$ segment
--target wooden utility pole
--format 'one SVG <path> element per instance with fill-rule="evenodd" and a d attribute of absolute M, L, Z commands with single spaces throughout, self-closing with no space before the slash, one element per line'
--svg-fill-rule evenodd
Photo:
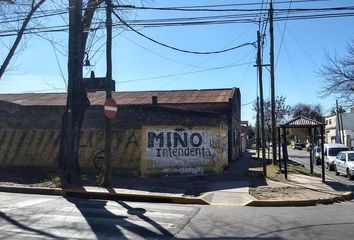
<path fill-rule="evenodd" d="M 74 126 L 74 120 L 76 112 L 76 109 L 74 105 L 74 101 L 77 101 L 75 94 L 78 83 L 82 78 L 82 49 L 81 45 L 82 29 L 82 0 L 69 0 L 69 45 L 68 68 L 68 89 L 67 110 L 66 108 L 67 116 L 67 160 L 67 167 L 65 173 L 61 173 L 62 177 L 72 178 L 77 169 L 75 161 L 75 146 L 76 132 Z M 70 175 L 71 177 L 66 177 Z M 62 176 L 65 174 L 66 176 Z"/>
<path fill-rule="evenodd" d="M 339 115 L 338 100 L 336 100 L 336 143 L 342 143 L 341 132 L 341 124 Z"/>
<path fill-rule="evenodd" d="M 107 66 L 106 77 L 106 99 L 112 98 L 111 90 L 112 74 L 112 4 L 111 0 L 106 0 L 106 26 L 107 32 L 106 55 L 106 62 Z M 104 173 L 102 185 L 109 186 L 111 182 L 111 153 L 112 137 L 111 124 L 111 120 L 105 117 L 105 162 L 103 172 Z"/>
<path fill-rule="evenodd" d="M 260 100 L 260 104 L 261 124 L 261 130 L 262 150 L 262 156 L 263 172 L 264 176 L 267 176 L 266 166 L 265 151 L 265 138 L 264 119 L 264 109 L 263 90 L 262 70 L 262 69 L 261 48 L 261 38 L 260 31 L 257 31 L 257 44 L 258 48 L 257 55 L 257 63 L 259 75 L 259 82 Z"/>
<path fill-rule="evenodd" d="M 260 133 L 259 120 L 259 98 L 257 95 L 257 106 L 256 111 L 257 109 L 256 118 L 256 144 L 257 154 L 257 158 L 258 160 L 260 156 L 259 155 L 259 151 L 260 139 L 260 135 L 259 137 Z"/>
<path fill-rule="evenodd" d="M 270 3 L 269 17 L 270 25 L 270 66 L 271 86 L 271 119 L 272 147 L 272 154 L 273 156 L 272 161 L 274 165 L 276 162 L 276 153 L 277 149 L 276 142 L 276 129 L 275 108 L 276 107 L 275 100 L 275 83 L 274 62 L 274 34 L 273 19 L 273 15 L 274 9 L 273 11 L 272 0 Z"/>

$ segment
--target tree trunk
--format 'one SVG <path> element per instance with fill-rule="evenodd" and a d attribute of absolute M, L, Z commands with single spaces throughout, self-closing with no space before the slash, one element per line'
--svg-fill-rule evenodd
<path fill-rule="evenodd" d="M 81 175 L 79 159 L 80 134 L 84 119 L 86 110 L 90 103 L 83 84 L 82 67 L 85 48 L 89 31 L 82 31 L 85 29 L 89 29 L 96 8 L 104 1 L 90 0 L 83 16 L 81 11 L 82 7 L 82 0 L 69 0 L 70 7 L 69 14 L 70 29 L 69 30 L 69 48 L 68 71 L 68 94 L 66 108 L 62 120 L 61 135 L 58 162 L 59 173 L 61 177 L 62 185 L 64 186 L 68 184 L 76 184 L 81 182 Z"/>
<path fill-rule="evenodd" d="M 75 101 L 72 105 L 72 112 L 70 113 L 68 110 L 68 103 L 62 119 L 61 137 L 60 142 L 58 165 L 59 171 L 63 187 L 67 184 L 75 184 L 80 183 L 81 179 L 81 174 L 79 160 L 79 152 L 80 134 L 86 110 L 90 103 L 87 97 L 87 95 L 84 89 L 78 89 L 74 94 Z M 70 118 L 71 113 L 72 115 Z"/>

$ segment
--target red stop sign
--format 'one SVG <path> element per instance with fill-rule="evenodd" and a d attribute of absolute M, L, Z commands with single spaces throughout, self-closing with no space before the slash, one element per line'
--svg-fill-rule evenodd
<path fill-rule="evenodd" d="M 109 98 L 105 100 L 104 107 L 104 112 L 105 116 L 109 119 L 113 119 L 116 118 L 117 114 L 117 105 L 116 101 L 112 98 Z"/>

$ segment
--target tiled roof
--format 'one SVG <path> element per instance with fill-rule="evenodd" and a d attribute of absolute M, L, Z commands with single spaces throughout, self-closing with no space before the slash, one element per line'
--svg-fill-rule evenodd
<path fill-rule="evenodd" d="M 194 90 L 185 90 L 163 91 L 152 91 L 118 92 L 112 93 L 112 96 L 119 105 L 150 104 L 152 103 L 152 96 L 157 96 L 158 104 L 179 104 L 212 103 L 227 103 L 232 96 L 233 92 L 232 87 L 227 89 L 216 89 Z M 65 105 L 67 96 L 66 93 L 29 93 L 27 94 L 0 94 L 0 101 L 3 101 L 25 106 L 61 106 Z M 103 105 L 105 98 L 105 92 L 95 92 L 93 93 L 88 93 L 88 96 L 92 105 Z"/>
<path fill-rule="evenodd" d="M 303 116 L 299 116 L 289 121 L 284 124 L 280 125 L 282 126 L 294 128 L 299 127 L 297 128 L 306 127 L 310 127 L 324 125 L 324 124 L 315 120 Z"/>

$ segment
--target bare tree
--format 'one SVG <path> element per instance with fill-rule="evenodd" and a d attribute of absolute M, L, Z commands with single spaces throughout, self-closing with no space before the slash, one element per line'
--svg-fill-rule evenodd
<path fill-rule="evenodd" d="M 276 125 L 278 125 L 282 123 L 290 114 L 291 107 L 285 103 L 286 99 L 286 97 L 282 96 L 278 96 L 276 97 L 275 106 L 275 115 Z M 268 99 L 264 101 L 264 115 L 266 130 L 267 128 L 269 132 L 271 128 L 271 101 Z M 253 104 L 253 110 L 257 112 L 257 107 L 256 102 L 254 106 Z"/>
<path fill-rule="evenodd" d="M 297 103 L 299 104 L 297 104 L 291 108 L 292 117 L 302 116 L 310 118 L 318 121 L 322 121 L 322 108 L 320 104 L 313 105 L 309 104 Z"/>
<path fill-rule="evenodd" d="M 336 53 L 334 57 L 331 57 L 327 52 L 326 54 L 327 64 L 323 65 L 319 72 L 320 75 L 324 80 L 322 87 L 320 91 L 321 96 L 325 97 L 333 94 L 339 96 L 340 102 L 345 103 L 346 106 L 350 106 L 354 104 L 354 39 L 352 42 L 347 44 L 348 55 L 343 57 L 338 57 Z"/>
<path fill-rule="evenodd" d="M 10 48 L 8 53 L 2 64 L 0 68 L 0 80 L 7 69 L 9 65 L 11 60 L 14 56 L 17 50 L 24 35 L 24 33 L 31 19 L 34 14 L 45 1 L 46 0 L 39 0 L 38 2 L 35 0 L 31 0 L 29 6 L 29 10 L 24 19 L 19 30 L 18 29 L 16 37 L 14 41 L 14 42 Z M 16 1 L 7 0 L 2 2 L 5 2 L 11 5 L 16 5 Z M 28 2 L 23 4 L 28 5 L 29 0 Z M 23 8 L 23 5 L 21 5 L 21 8 Z M 20 3 L 18 4 L 22 4 L 24 3 Z"/>
<path fill-rule="evenodd" d="M 75 18 L 77 25 L 77 29 L 70 29 L 68 49 L 69 50 L 68 63 L 68 79 L 70 87 L 70 94 L 68 94 L 67 102 L 62 119 L 59 153 L 58 156 L 58 169 L 63 185 L 70 183 L 78 183 L 81 179 L 79 159 L 79 154 L 80 132 L 84 119 L 86 110 L 90 103 L 83 84 L 82 64 L 87 51 L 89 51 L 94 43 L 89 43 L 90 33 L 102 28 L 103 24 L 95 18 L 95 24 L 98 26 L 92 27 L 94 17 L 98 9 L 106 0 L 56 0 L 52 0 L 52 5 L 57 6 L 64 5 L 69 1 L 69 20 Z M 9 36 L 16 36 L 14 43 L 9 49 L 9 54 L 1 67 L 0 78 L 7 69 L 11 59 L 16 53 L 21 41 L 25 35 L 30 33 L 38 35 L 42 32 L 50 32 L 50 30 L 42 31 L 38 30 L 32 31 L 28 29 L 29 22 L 35 18 L 35 13 L 46 0 L 0 0 L 0 13 L 7 22 L 8 14 L 7 8 L 18 6 L 19 8 L 14 12 L 19 14 L 12 16 L 11 22 L 15 24 L 21 23 L 19 27 L 8 26 L 10 32 Z M 20 6 L 30 6 L 27 16 L 23 16 L 23 10 Z M 78 31 L 80 32 L 73 37 L 72 32 Z M 39 17 L 48 17 L 43 14 Z M 46 28 L 45 23 L 41 29 Z M 119 0 L 114 0 L 119 5 Z M 66 30 L 64 25 L 61 30 Z"/>
<path fill-rule="evenodd" d="M 62 121 L 60 144 L 58 159 L 58 168 L 62 183 L 64 185 L 72 183 L 79 183 L 81 180 L 81 174 L 79 160 L 79 152 L 80 134 L 86 110 L 90 103 L 82 81 L 82 64 L 87 40 L 93 17 L 97 8 L 105 0 L 89 0 L 86 5 L 84 14 L 82 16 L 82 0 L 69 0 L 71 10 L 70 11 L 70 24 L 74 23 L 78 28 L 71 28 L 69 32 L 69 54 L 68 65 L 69 85 L 67 102 Z"/>

